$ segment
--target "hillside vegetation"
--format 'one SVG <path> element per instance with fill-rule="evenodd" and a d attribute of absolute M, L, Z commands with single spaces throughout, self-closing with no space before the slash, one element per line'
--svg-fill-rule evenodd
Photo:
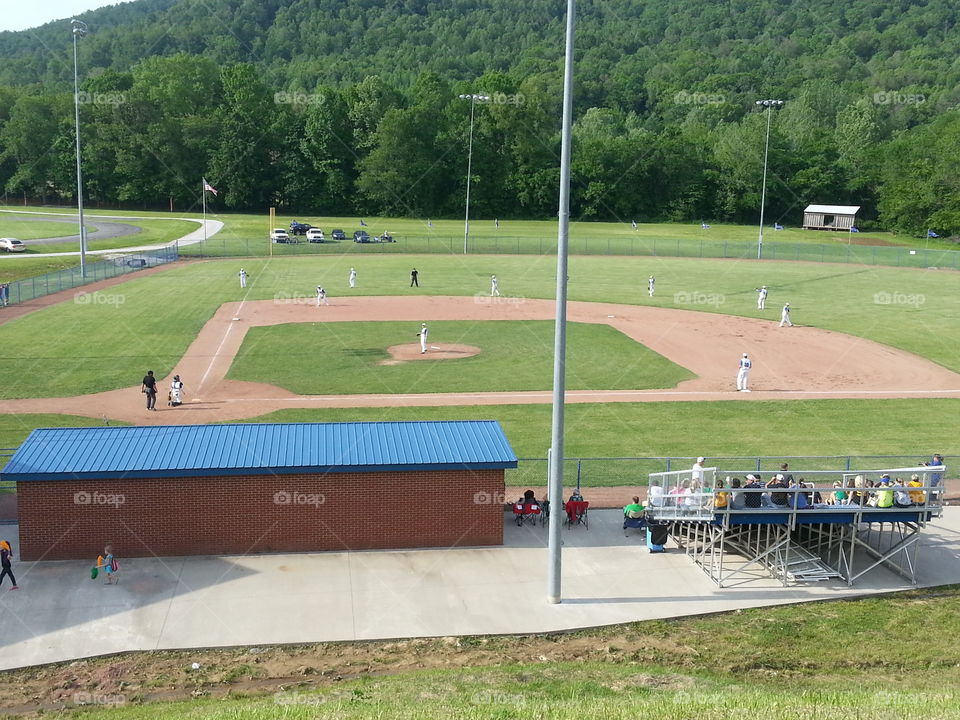
<path fill-rule="evenodd" d="M 556 208 L 564 3 L 462 0 L 440 3 L 421 0 L 139 0 L 85 14 L 91 33 L 80 41 L 86 188 L 93 202 L 143 207 L 194 206 L 202 175 L 221 191 L 212 207 L 259 209 L 270 206 L 322 214 L 396 214 L 439 218 L 462 212 L 470 106 L 458 93 L 489 92 L 492 102 L 475 106 L 472 206 L 477 217 L 550 217 Z M 920 235 L 930 228 L 942 236 L 960 233 L 960 64 L 960 6 L 947 0 L 863 0 L 847 3 L 758 0 L 719 4 L 706 0 L 608 0 L 578 5 L 573 215 L 581 219 L 754 221 L 758 213 L 767 115 L 754 104 L 761 97 L 785 100 L 771 119 L 767 219 L 797 226 L 804 205 L 813 202 L 862 205 L 863 227 L 883 227 Z M 62 21 L 19 33 L 0 33 L 0 183 L 7 192 L 51 202 L 73 196 L 72 42 L 69 25 Z"/>

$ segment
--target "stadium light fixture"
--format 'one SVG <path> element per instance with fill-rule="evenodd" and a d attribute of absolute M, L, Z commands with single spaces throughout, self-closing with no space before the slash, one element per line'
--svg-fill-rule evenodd
<path fill-rule="evenodd" d="M 482 93 L 475 93 L 473 94 L 461 94 L 457 97 L 462 100 L 470 100 L 470 123 L 468 147 L 468 164 L 466 182 L 465 220 L 464 241 L 464 254 L 468 253 L 469 221 L 470 197 L 472 166 L 472 143 L 474 124 L 474 115 L 475 105 L 477 102 L 486 103 L 491 99 L 489 95 Z"/>
<path fill-rule="evenodd" d="M 81 278 L 86 279 L 86 261 L 87 239 L 83 214 L 83 202 L 80 135 L 80 102 L 78 78 L 78 40 L 87 34 L 87 25 L 81 21 L 75 19 L 71 20 L 73 40 L 74 68 L 74 83 L 76 154 L 77 193 L 78 218 L 80 237 L 80 270 Z"/>
<path fill-rule="evenodd" d="M 767 99 L 765 100 L 757 100 L 756 105 L 766 108 L 767 114 L 767 120 L 763 172 L 761 202 L 757 259 L 761 259 L 762 255 L 764 213 L 765 203 L 765 196 L 770 128 L 772 109 L 784 105 L 783 100 Z"/>

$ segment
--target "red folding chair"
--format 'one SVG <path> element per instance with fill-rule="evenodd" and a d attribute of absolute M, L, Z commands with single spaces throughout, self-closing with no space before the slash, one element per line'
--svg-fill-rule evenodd
<path fill-rule="evenodd" d="M 525 522 L 535 526 L 542 511 L 539 504 L 529 504 L 517 503 L 512 506 L 517 526 L 522 526 Z"/>
<path fill-rule="evenodd" d="M 565 525 L 569 526 L 582 524 L 588 530 L 588 512 L 589 502 L 582 500 L 577 501 L 571 500 L 564 503 L 564 509 L 566 514 Z"/>

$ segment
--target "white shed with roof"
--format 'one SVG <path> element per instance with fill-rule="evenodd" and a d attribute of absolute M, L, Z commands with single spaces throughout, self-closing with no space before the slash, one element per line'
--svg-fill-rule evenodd
<path fill-rule="evenodd" d="M 841 230 L 848 231 L 856 225 L 856 215 L 861 206 L 848 206 L 811 204 L 805 209 L 803 225 L 804 229 L 832 230 Z"/>

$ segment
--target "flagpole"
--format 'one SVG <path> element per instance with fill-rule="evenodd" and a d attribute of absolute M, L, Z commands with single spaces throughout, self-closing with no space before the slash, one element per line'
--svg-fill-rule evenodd
<path fill-rule="evenodd" d="M 204 251 L 206 248 L 207 235 L 206 222 L 206 184 L 205 179 L 202 179 L 202 185 L 201 190 L 202 196 L 203 218 L 203 229 L 204 247 Z"/>

